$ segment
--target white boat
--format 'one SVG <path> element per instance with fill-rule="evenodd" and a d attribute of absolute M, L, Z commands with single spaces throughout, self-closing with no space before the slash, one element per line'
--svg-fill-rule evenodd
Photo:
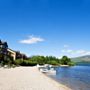
<path fill-rule="evenodd" d="M 42 68 L 41 68 L 40 71 L 44 73 L 46 73 L 50 70 Z"/>

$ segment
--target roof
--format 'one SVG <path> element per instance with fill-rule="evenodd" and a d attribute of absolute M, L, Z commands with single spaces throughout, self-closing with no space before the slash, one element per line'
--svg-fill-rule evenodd
<path fill-rule="evenodd" d="M 15 53 L 17 52 L 9 48 L 7 50 L 10 52 Z"/>

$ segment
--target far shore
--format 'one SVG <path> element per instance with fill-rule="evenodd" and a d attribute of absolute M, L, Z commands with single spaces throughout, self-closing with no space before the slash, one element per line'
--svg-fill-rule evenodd
<path fill-rule="evenodd" d="M 63 85 L 58 83 L 50 78 L 46 76 L 39 71 L 37 67 L 18 67 L 9 69 L 5 68 L 7 69 L 1 68 L 0 69 L 0 90 L 51 90 L 49 89 L 56 90 L 71 90 L 71 89 Z"/>

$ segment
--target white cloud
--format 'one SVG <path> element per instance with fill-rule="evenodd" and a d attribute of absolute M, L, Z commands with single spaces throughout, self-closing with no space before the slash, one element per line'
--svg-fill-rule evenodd
<path fill-rule="evenodd" d="M 68 49 L 67 50 L 64 49 L 60 51 L 64 53 L 66 52 L 69 53 L 74 52 L 72 50 Z"/>
<path fill-rule="evenodd" d="M 33 36 L 29 36 L 29 38 L 24 40 L 21 40 L 20 43 L 27 44 L 34 44 L 39 42 L 43 42 L 45 40 L 42 38 Z"/>
<path fill-rule="evenodd" d="M 84 50 L 74 50 L 68 49 L 64 49 L 60 51 L 63 53 L 71 54 L 75 55 L 73 54 L 78 55 L 89 55 L 90 53 L 90 51 Z"/>
<path fill-rule="evenodd" d="M 79 54 L 86 55 L 90 54 L 90 51 L 82 50 L 77 50 L 76 53 Z"/>
<path fill-rule="evenodd" d="M 64 48 L 68 48 L 70 46 L 68 45 L 64 45 Z"/>
<path fill-rule="evenodd" d="M 86 50 L 81 50 L 83 49 L 77 50 L 69 49 L 69 45 L 64 45 L 64 47 L 61 51 L 62 56 L 63 54 L 73 56 L 88 55 L 90 55 L 90 51 Z"/>
<path fill-rule="evenodd" d="M 77 50 L 76 53 L 79 54 L 83 54 L 87 52 L 88 51 L 82 50 Z"/>

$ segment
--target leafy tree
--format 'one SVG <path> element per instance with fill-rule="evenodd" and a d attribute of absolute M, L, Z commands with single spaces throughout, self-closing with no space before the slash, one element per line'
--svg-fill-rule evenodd
<path fill-rule="evenodd" d="M 44 57 L 46 56 L 32 56 L 31 58 L 31 62 L 32 61 L 38 62 L 36 63 L 40 65 L 48 64 L 55 65 L 59 65 L 59 59 L 55 58 L 57 57 L 49 56 Z"/>
<path fill-rule="evenodd" d="M 7 50 L 8 46 L 7 42 L 3 42 L 3 44 L 0 39 L 0 60 L 6 60 L 7 59 L 8 51 Z"/>
<path fill-rule="evenodd" d="M 13 58 L 11 56 L 7 55 L 7 57 L 5 56 L 3 57 L 7 59 L 1 60 L 0 64 L 2 65 L 0 66 L 8 65 L 10 68 L 14 63 L 13 62 Z"/>
<path fill-rule="evenodd" d="M 37 62 L 37 64 L 44 65 L 45 63 L 45 57 L 43 56 L 32 56 L 31 59 L 32 62 Z"/>
<path fill-rule="evenodd" d="M 70 61 L 72 60 L 66 56 L 63 56 L 61 60 L 60 61 L 61 64 L 64 65 L 70 65 L 70 66 L 74 65 L 74 62 Z"/>

